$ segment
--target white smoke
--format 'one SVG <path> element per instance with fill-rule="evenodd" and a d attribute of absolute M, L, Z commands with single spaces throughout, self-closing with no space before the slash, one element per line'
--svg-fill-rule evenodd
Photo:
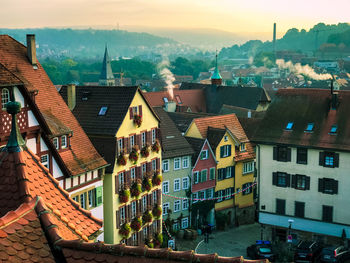
<path fill-rule="evenodd" d="M 165 81 L 167 85 L 166 88 L 168 92 L 171 99 L 172 101 L 174 97 L 173 88 L 174 90 L 174 86 L 173 82 L 175 81 L 175 78 L 173 74 L 168 68 L 170 64 L 168 59 L 163 59 L 163 61 L 157 65 L 161 76 L 164 81 Z"/>
<path fill-rule="evenodd" d="M 279 69 L 289 69 L 291 73 L 295 73 L 300 74 L 307 76 L 312 79 L 317 80 L 325 80 L 332 79 L 332 76 L 329 74 L 317 74 L 314 70 L 313 68 L 312 68 L 308 65 L 303 66 L 299 63 L 294 64 L 290 61 L 286 62 L 282 59 L 277 59 L 276 61 L 276 65 L 277 63 Z"/>

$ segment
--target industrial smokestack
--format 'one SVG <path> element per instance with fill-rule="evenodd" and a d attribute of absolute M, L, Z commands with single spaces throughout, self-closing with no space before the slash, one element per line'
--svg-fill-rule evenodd
<path fill-rule="evenodd" d="M 36 66 L 37 65 L 36 50 L 35 35 L 33 34 L 28 34 L 26 35 L 27 49 L 27 55 L 30 63 L 34 66 Z"/>
<path fill-rule="evenodd" d="M 273 30 L 273 51 L 275 55 L 276 52 L 276 23 L 274 23 Z"/>

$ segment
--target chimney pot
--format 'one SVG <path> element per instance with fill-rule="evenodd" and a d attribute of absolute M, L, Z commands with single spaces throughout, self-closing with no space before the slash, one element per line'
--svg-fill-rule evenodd
<path fill-rule="evenodd" d="M 75 108 L 76 104 L 76 85 L 74 84 L 68 84 L 67 87 L 67 101 L 68 107 L 71 111 Z"/>
<path fill-rule="evenodd" d="M 28 34 L 26 35 L 27 47 L 27 54 L 29 61 L 33 66 L 37 65 L 36 50 L 35 35 L 33 34 Z"/>

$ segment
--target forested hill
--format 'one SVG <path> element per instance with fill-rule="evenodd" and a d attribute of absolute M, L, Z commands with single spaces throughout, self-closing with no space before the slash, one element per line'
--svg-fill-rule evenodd
<path fill-rule="evenodd" d="M 19 41 L 25 43 L 26 34 L 35 34 L 38 47 L 37 52 L 39 57 L 60 57 L 64 56 L 82 58 L 94 58 L 103 56 L 105 44 L 108 44 L 109 52 L 111 57 L 126 56 L 133 56 L 156 52 L 158 55 L 161 51 L 165 51 L 174 46 L 173 51 L 178 46 L 177 42 L 171 39 L 152 35 L 147 33 L 139 33 L 120 30 L 70 29 L 61 29 L 45 28 L 43 29 L 0 29 L 0 34 L 7 34 Z"/>

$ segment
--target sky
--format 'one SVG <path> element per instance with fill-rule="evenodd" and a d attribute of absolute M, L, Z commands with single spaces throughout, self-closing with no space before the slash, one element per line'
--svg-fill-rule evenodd
<path fill-rule="evenodd" d="M 277 30 L 280 34 L 293 27 L 308 29 L 319 22 L 323 22 L 327 24 L 336 24 L 340 22 L 350 22 L 350 0 L 344 0 L 235 0 L 0 0 L 0 28 L 63 27 L 90 26 L 111 26 L 122 29 L 128 26 L 187 28 L 211 28 L 234 32 L 270 32 L 275 21 L 277 24 Z"/>

